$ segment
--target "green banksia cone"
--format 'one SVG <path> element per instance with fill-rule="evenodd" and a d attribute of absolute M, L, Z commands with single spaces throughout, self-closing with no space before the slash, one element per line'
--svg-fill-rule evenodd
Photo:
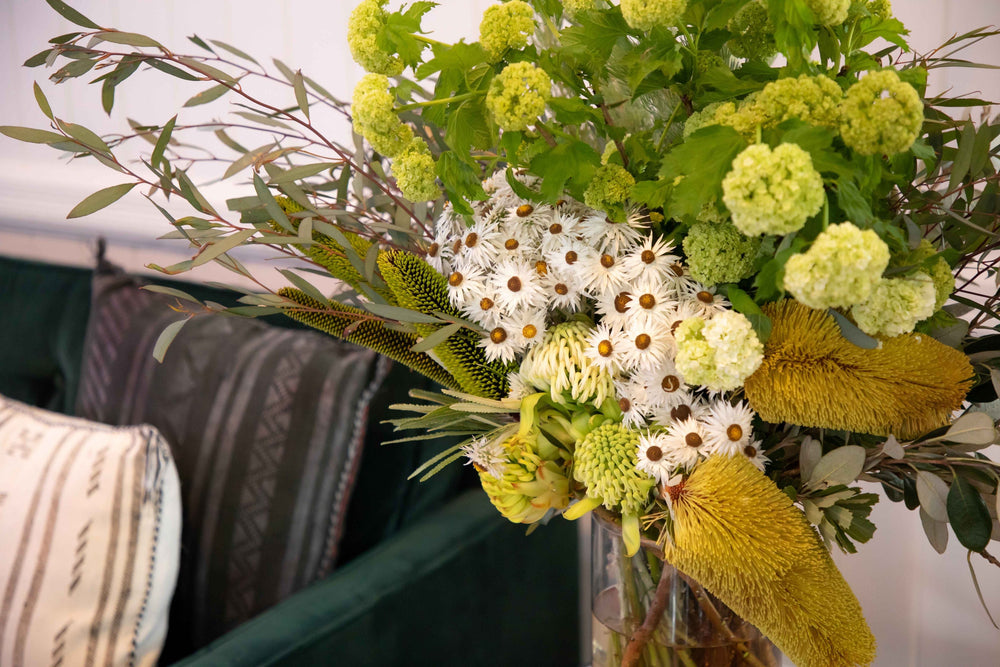
<path fill-rule="evenodd" d="M 408 252 L 390 250 L 379 253 L 378 264 L 381 273 L 393 294 L 399 306 L 427 314 L 441 312 L 458 317 L 458 313 L 450 304 L 447 288 L 447 279 L 420 258 Z M 458 381 L 463 391 L 476 395 L 496 399 L 506 398 L 509 389 L 507 375 L 510 368 L 498 361 L 487 362 L 483 348 L 479 346 L 479 337 L 474 331 L 462 329 L 434 348 L 434 352 L 444 366 Z M 419 323 L 415 325 L 420 335 L 426 337 L 438 329 L 440 325 Z"/>
<path fill-rule="evenodd" d="M 647 475 L 637 469 L 639 436 L 637 432 L 626 428 L 619 423 L 607 423 L 591 431 L 576 447 L 575 455 L 574 478 L 586 485 L 588 496 L 602 497 L 605 507 L 611 510 L 619 510 L 624 514 L 639 514 L 644 510 L 651 489 L 655 482 Z"/>
<path fill-rule="evenodd" d="M 503 466 L 503 474 L 498 478 L 483 470 L 479 470 L 480 481 L 491 502 L 505 518 L 515 523 L 533 523 L 543 518 L 549 509 L 563 510 L 570 501 L 570 483 L 560 462 L 545 458 L 530 437 L 515 435 L 504 443 L 507 459 Z"/>
<path fill-rule="evenodd" d="M 459 389 L 459 385 L 455 378 L 425 353 L 415 353 L 410 350 L 417 341 L 414 336 L 386 328 L 383 322 L 376 320 L 365 320 L 345 337 L 344 333 L 348 326 L 357 321 L 356 315 L 366 315 L 365 311 L 345 305 L 334 303 L 328 305 L 319 303 L 300 290 L 292 288 L 281 288 L 278 294 L 310 309 L 327 310 L 332 309 L 345 314 L 340 315 L 334 313 L 290 308 L 282 310 L 285 315 L 326 333 L 368 348 L 399 362 L 448 388 Z"/>

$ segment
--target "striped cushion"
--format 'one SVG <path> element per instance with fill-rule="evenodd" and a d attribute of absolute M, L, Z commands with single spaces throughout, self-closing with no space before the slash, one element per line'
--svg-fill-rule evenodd
<path fill-rule="evenodd" d="M 217 315 L 196 316 L 177 334 L 161 365 L 152 358 L 152 349 L 161 330 L 180 315 L 166 306 L 174 301 L 138 288 L 132 278 L 114 273 L 97 273 L 76 414 L 111 424 L 150 423 L 158 428 L 170 444 L 180 473 L 184 514 L 183 558 L 165 657 L 174 658 L 194 650 L 331 571 L 364 441 L 368 404 L 388 367 L 373 353 L 314 332 L 273 327 L 255 320 Z"/>
<path fill-rule="evenodd" d="M 178 572 L 181 511 L 178 477 L 167 445 L 153 427 L 114 428 L 40 410 L 0 397 L 0 654 L 0 664 L 12 667 L 31 665 L 155 665 L 164 640 L 171 597 Z"/>

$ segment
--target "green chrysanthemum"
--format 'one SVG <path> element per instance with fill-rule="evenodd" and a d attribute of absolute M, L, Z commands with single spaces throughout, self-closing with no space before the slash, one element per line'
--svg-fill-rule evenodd
<path fill-rule="evenodd" d="M 820 234 L 806 252 L 792 256 L 785 265 L 784 288 L 800 302 L 814 309 L 846 308 L 866 300 L 888 265 L 890 254 L 887 246 L 873 230 L 861 230 L 849 222 L 830 226 Z"/>
<path fill-rule="evenodd" d="M 570 484 L 557 449 L 535 432 L 525 436 L 515 435 L 502 444 L 507 456 L 501 477 L 495 477 L 485 470 L 478 470 L 480 481 L 491 502 L 505 518 L 515 523 L 533 523 L 542 519 L 550 509 L 562 510 L 570 503 Z"/>
<path fill-rule="evenodd" d="M 825 26 L 832 26 L 842 24 L 847 17 L 850 8 L 851 0 L 805 0 L 805 4 L 812 10 L 816 18 L 817 24 Z"/>
<path fill-rule="evenodd" d="M 752 236 L 763 234 L 784 235 L 801 229 L 808 218 L 819 212 L 824 200 L 823 180 L 813 167 L 810 155 L 795 144 L 782 144 L 772 151 L 766 144 L 751 145 L 735 158 L 732 169 L 723 180 L 723 200 L 732 215 L 733 224 L 743 233 Z"/>
<path fill-rule="evenodd" d="M 606 212 L 613 217 L 624 218 L 623 206 L 630 196 L 631 190 L 635 183 L 634 177 L 620 165 L 613 163 L 608 163 L 597 169 L 594 176 L 584 194 L 585 204 L 591 208 Z"/>
<path fill-rule="evenodd" d="M 521 374 L 525 381 L 541 390 L 548 390 L 553 401 L 563 404 L 568 402 L 565 395 L 575 403 L 589 403 L 599 408 L 607 398 L 615 396 L 613 378 L 611 374 L 593 364 L 585 353 L 590 326 L 584 322 L 575 321 L 560 324 L 548 329 L 541 343 L 531 348 L 522 361 Z"/>
<path fill-rule="evenodd" d="M 642 31 L 649 31 L 655 27 L 668 28 L 675 26 L 679 21 L 687 7 L 687 0 L 621 0 L 620 7 L 623 17 L 630 27 Z"/>
<path fill-rule="evenodd" d="M 759 238 L 742 235 L 731 223 L 698 222 L 690 229 L 683 242 L 683 247 L 692 276 L 695 280 L 710 285 L 722 283 L 734 283 L 752 275 L 761 242 Z"/>
<path fill-rule="evenodd" d="M 394 157 L 402 152 L 409 145 L 413 138 L 412 130 L 399 119 L 394 110 L 394 98 L 388 91 L 388 78 L 379 74 L 368 74 L 363 77 L 356 86 L 352 99 L 352 108 L 353 124 L 355 131 L 364 136 L 376 151 L 387 157 Z"/>
<path fill-rule="evenodd" d="M 404 65 L 396 55 L 382 50 L 377 43 L 377 36 L 386 23 L 388 14 L 383 8 L 388 0 L 362 0 L 351 13 L 348 23 L 348 43 L 354 60 L 368 72 L 390 76 L 394 76 L 403 72 Z"/>
<path fill-rule="evenodd" d="M 534 11 L 528 3 L 521 0 L 512 0 L 500 4 L 492 5 L 485 10 L 480 25 L 480 42 L 487 53 L 490 62 L 498 62 L 508 49 L 520 49 L 527 46 L 528 38 L 534 31 Z"/>
<path fill-rule="evenodd" d="M 755 0 L 744 5 L 730 20 L 727 27 L 734 36 L 727 44 L 730 50 L 735 56 L 752 60 L 768 61 L 778 52 L 774 36 L 774 27 L 770 19 L 767 7 L 761 2 Z"/>
<path fill-rule="evenodd" d="M 888 69 L 869 73 L 849 88 L 842 103 L 840 131 L 845 143 L 854 150 L 865 155 L 887 154 L 891 155 L 908 150 L 919 134 L 923 121 L 923 104 L 917 91 L 908 83 L 902 81 L 894 70 Z"/>
<path fill-rule="evenodd" d="M 876 283 L 869 298 L 865 301 L 852 307 L 851 313 L 859 327 L 868 334 L 892 337 L 912 332 L 916 323 L 929 317 L 935 312 L 935 284 L 927 273 L 919 272 L 912 276 L 884 279 Z"/>
<path fill-rule="evenodd" d="M 551 95 L 551 79 L 544 71 L 528 62 L 517 62 L 509 65 L 492 81 L 486 98 L 486 106 L 501 129 L 513 131 L 524 130 L 544 113 L 546 104 Z"/>
<path fill-rule="evenodd" d="M 418 202 L 437 199 L 440 195 L 440 190 L 436 183 L 435 163 L 426 142 L 418 137 L 414 137 L 402 153 L 393 160 L 392 167 L 392 172 L 396 179 L 398 187 L 404 196 L 411 201 Z"/>
<path fill-rule="evenodd" d="M 728 391 L 738 388 L 759 366 L 763 358 L 763 346 L 746 317 L 734 311 L 720 311 L 707 321 L 699 317 L 686 319 L 676 328 L 677 353 L 674 364 L 689 384 L 701 385 L 713 391 Z"/>
<path fill-rule="evenodd" d="M 840 103 L 843 97 L 843 93 L 839 85 L 833 80 L 823 75 L 812 76 L 802 75 L 798 77 L 786 77 L 767 84 L 755 99 L 755 103 L 766 118 L 768 126 L 773 126 L 791 118 L 797 118 L 814 125 L 837 129 L 840 118 Z"/>

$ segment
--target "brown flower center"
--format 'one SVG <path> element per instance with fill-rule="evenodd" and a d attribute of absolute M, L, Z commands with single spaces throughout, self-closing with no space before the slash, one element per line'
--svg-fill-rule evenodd
<path fill-rule="evenodd" d="M 478 242 L 479 238 L 477 233 L 471 232 L 466 236 L 465 241 L 465 245 L 470 248 L 474 247 Z"/>
<path fill-rule="evenodd" d="M 630 411 L 632 406 L 631 401 L 627 398 L 624 397 L 619 400 L 619 406 L 622 412 L 626 412 Z"/>
<path fill-rule="evenodd" d="M 736 424 L 732 424 L 727 427 L 726 432 L 727 437 L 732 441 L 736 442 L 740 440 L 743 436 L 743 430 L 740 425 Z"/>
<path fill-rule="evenodd" d="M 504 246 L 506 250 L 511 251 L 515 250 L 519 247 L 519 243 L 517 239 L 510 238 L 505 241 Z"/>
<path fill-rule="evenodd" d="M 643 333 L 638 335 L 635 339 L 635 345 L 637 349 L 641 350 L 645 350 L 649 348 L 652 342 L 651 337 L 647 334 Z"/>
<path fill-rule="evenodd" d="M 516 211 L 516 215 L 523 218 L 529 216 L 534 211 L 534 207 L 529 204 L 524 204 L 517 207 Z"/>
<path fill-rule="evenodd" d="M 610 340 L 603 340 L 597 345 L 597 350 L 600 355 L 604 357 L 610 357 L 613 352 L 613 346 Z"/>
<path fill-rule="evenodd" d="M 464 277 L 461 273 L 456 271 L 450 275 L 448 280 L 449 284 L 453 287 L 457 287 L 461 285 L 464 279 Z"/>
<path fill-rule="evenodd" d="M 558 294 L 562 296 L 568 294 L 568 286 L 562 283 L 557 283 L 554 287 L 554 291 Z"/>
<path fill-rule="evenodd" d="M 671 418 L 676 421 L 683 421 L 689 419 L 692 415 L 692 409 L 687 405 L 681 405 L 671 409 Z"/>
<path fill-rule="evenodd" d="M 627 313 L 628 305 L 632 299 L 631 294 L 627 292 L 622 292 L 615 297 L 614 302 L 615 311 L 622 314 Z"/>
<path fill-rule="evenodd" d="M 490 309 L 494 306 L 494 301 L 486 297 L 481 299 L 480 304 L 481 310 L 486 311 Z"/>
<path fill-rule="evenodd" d="M 507 334 L 505 330 L 501 327 L 497 327 L 491 331 L 490 336 L 491 341 L 496 344 L 500 344 L 504 342 L 507 338 Z"/>
<path fill-rule="evenodd" d="M 513 292 L 519 292 L 522 288 L 522 282 L 518 276 L 513 276 L 508 280 L 507 285 L 508 289 Z"/>
<path fill-rule="evenodd" d="M 655 307 L 656 303 L 655 297 L 651 294 L 643 294 L 639 299 L 639 305 L 644 309 L 651 309 Z"/>
<path fill-rule="evenodd" d="M 537 327 L 532 324 L 528 324 L 522 328 L 522 333 L 524 337 L 530 339 L 535 337 L 538 332 Z"/>
<path fill-rule="evenodd" d="M 560 207 L 564 205 L 566 202 L 566 200 L 564 199 L 560 199 L 556 202 L 555 206 L 557 207 Z"/>
<path fill-rule="evenodd" d="M 747 445 L 743 451 L 746 456 L 752 458 L 757 457 L 758 451 L 755 447 L 751 445 Z"/>
<path fill-rule="evenodd" d="M 460 250 L 462 246 L 462 239 L 457 239 L 453 244 L 452 250 L 453 254 L 457 254 Z"/>
<path fill-rule="evenodd" d="M 665 392 L 672 393 L 678 390 L 680 386 L 680 380 L 674 375 L 666 375 L 661 381 L 661 387 Z"/>
<path fill-rule="evenodd" d="M 675 320 L 671 325 L 670 330 L 672 335 L 675 335 L 676 333 L 677 328 L 681 325 L 682 321 L 683 320 Z"/>
<path fill-rule="evenodd" d="M 554 235 L 561 234 L 563 230 L 563 226 L 559 223 L 552 223 L 549 228 L 549 232 Z"/>
<path fill-rule="evenodd" d="M 602 254 L 600 261 L 601 265 L 605 268 L 609 269 L 613 267 L 615 263 L 615 259 L 613 256 L 606 254 Z"/>
<path fill-rule="evenodd" d="M 648 250 L 643 250 L 640 256 L 642 262 L 646 264 L 652 264 L 656 259 L 656 255 L 652 251 L 647 249 Z"/>
<path fill-rule="evenodd" d="M 714 300 L 714 296 L 710 292 L 706 291 L 699 291 L 696 296 L 699 301 L 706 304 L 712 304 Z"/>
<path fill-rule="evenodd" d="M 684 267 L 679 263 L 675 263 L 671 265 L 671 269 L 675 276 L 679 277 L 683 276 L 684 272 Z"/>
<path fill-rule="evenodd" d="M 544 261 L 538 261 L 535 265 L 536 272 L 540 275 L 543 276 L 547 275 L 548 271 L 548 264 Z"/>
<path fill-rule="evenodd" d="M 432 243 L 428 249 L 427 253 L 429 257 L 436 257 L 440 249 L 439 243 Z"/>
<path fill-rule="evenodd" d="M 647 459 L 654 462 L 662 459 L 663 453 L 661 448 L 657 446 L 653 445 L 647 449 L 645 454 Z"/>
<path fill-rule="evenodd" d="M 565 256 L 565 260 L 568 265 L 572 265 L 578 260 L 578 256 L 576 252 L 571 250 L 567 252 Z"/>
<path fill-rule="evenodd" d="M 685 434 L 685 443 L 689 446 L 694 448 L 699 447 L 703 444 L 702 438 L 696 433 L 691 433 Z"/>

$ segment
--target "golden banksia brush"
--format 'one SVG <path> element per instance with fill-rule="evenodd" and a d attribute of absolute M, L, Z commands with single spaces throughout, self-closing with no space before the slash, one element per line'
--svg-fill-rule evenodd
<path fill-rule="evenodd" d="M 912 438 L 948 423 L 951 413 L 959 408 L 972 383 L 974 372 L 966 356 L 926 335 L 910 334 L 882 339 L 878 349 L 862 349 L 845 339 L 832 316 L 790 300 L 764 306 L 763 310 L 772 319 L 773 327 L 761 366 L 745 382 L 745 392 L 751 406 L 766 421 L 774 423 L 786 422 L 804 426 L 847 430 L 877 435 L 893 434 L 901 438 Z"/>
<path fill-rule="evenodd" d="M 851 667 L 870 664 L 875 655 L 875 640 L 863 616 L 861 607 L 807 519 L 778 488 L 745 457 L 715 455 L 699 465 L 674 496 L 674 540 L 665 544 L 665 559 L 706 588 L 739 615 L 755 625 L 799 667 Z"/>

